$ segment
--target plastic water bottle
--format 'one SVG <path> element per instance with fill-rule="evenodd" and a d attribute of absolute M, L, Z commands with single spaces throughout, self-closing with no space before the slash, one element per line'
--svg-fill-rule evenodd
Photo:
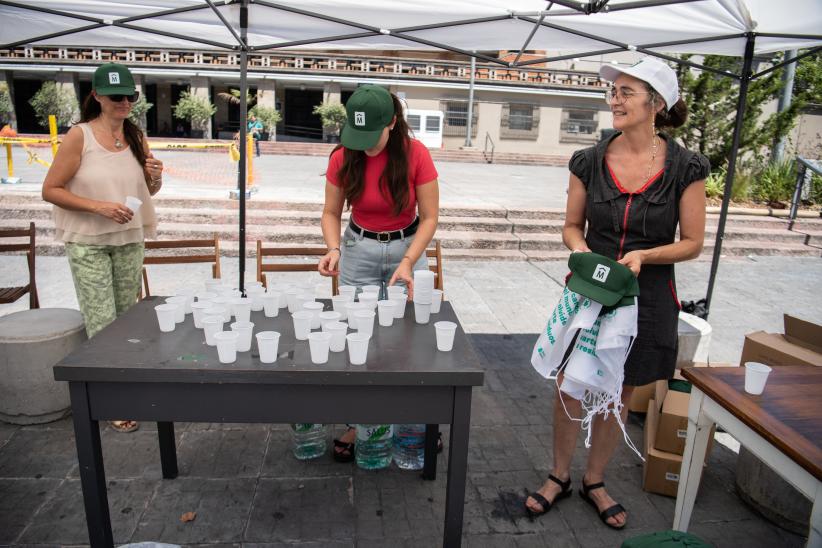
<path fill-rule="evenodd" d="M 299 423 L 297 424 L 292 424 L 292 429 L 294 442 L 293 451 L 294 456 L 300 460 L 306 460 L 316 458 L 324 454 L 327 446 L 327 427 L 323 424 Z"/>
<path fill-rule="evenodd" d="M 389 467 L 392 459 L 393 426 L 376 424 L 358 424 L 356 428 L 356 441 L 355 450 L 357 465 L 364 469 L 377 469 Z"/>
<path fill-rule="evenodd" d="M 419 470 L 423 468 L 424 464 L 424 452 L 425 432 L 426 428 L 425 424 L 399 424 L 394 426 L 394 439 L 393 458 L 398 467 L 405 470 Z"/>

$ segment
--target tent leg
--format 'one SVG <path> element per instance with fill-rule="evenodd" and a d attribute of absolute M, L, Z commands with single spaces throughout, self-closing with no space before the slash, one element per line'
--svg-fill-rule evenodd
<path fill-rule="evenodd" d="M 239 213 L 239 290 L 244 293 L 244 283 L 246 260 L 246 169 L 246 156 L 248 151 L 245 145 L 247 137 L 247 95 L 248 89 L 247 78 L 248 56 L 247 40 L 248 20 L 248 0 L 243 0 L 240 10 L 240 29 L 242 42 L 240 56 L 240 147 L 240 156 L 238 174 Z"/>
<path fill-rule="evenodd" d="M 736 117 L 731 149 L 729 157 L 722 204 L 713 253 L 705 306 L 705 319 L 707 319 L 710 309 L 721 252 L 728 209 L 732 193 L 737 159 L 746 104 L 747 92 L 751 75 L 755 41 L 755 36 L 750 32 L 747 37 L 744 61 L 741 75 Z"/>

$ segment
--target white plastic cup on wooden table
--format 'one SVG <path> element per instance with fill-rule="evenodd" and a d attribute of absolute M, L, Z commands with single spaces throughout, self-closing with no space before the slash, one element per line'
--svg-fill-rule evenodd
<path fill-rule="evenodd" d="M 263 363 L 268 364 L 276 362 L 278 351 L 278 345 L 280 337 L 280 333 L 275 331 L 263 331 L 257 333 L 256 336 L 260 362 Z"/>

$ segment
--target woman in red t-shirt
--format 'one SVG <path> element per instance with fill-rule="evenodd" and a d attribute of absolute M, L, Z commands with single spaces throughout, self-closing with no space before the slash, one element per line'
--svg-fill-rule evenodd
<path fill-rule="evenodd" d="M 437 228 L 439 201 L 437 173 L 427 148 L 420 142 L 410 137 L 398 98 L 379 86 L 363 84 L 351 97 L 346 105 L 348 121 L 341 134 L 342 146 L 332 153 L 328 164 L 325 204 L 322 217 L 322 230 L 329 252 L 320 259 L 318 270 L 324 276 L 339 275 L 341 284 L 359 286 L 370 284 L 385 286 L 399 282 L 407 285 L 409 300 L 413 295 L 412 270 L 428 268 L 424 253 Z M 341 215 L 345 204 L 352 210 L 350 222 L 340 243 Z"/>
<path fill-rule="evenodd" d="M 326 175 L 325 205 L 322 216 L 322 231 L 329 251 L 319 260 L 318 271 L 325 276 L 339 275 L 341 285 L 380 285 L 381 298 L 385 298 L 386 287 L 398 283 L 406 286 L 409 300 L 414 296 L 412 270 L 424 270 L 428 268 L 425 252 L 435 233 L 438 221 L 439 197 L 437 173 L 427 148 L 420 142 L 410 137 L 399 99 L 380 86 L 362 85 L 346 103 L 347 121 L 341 135 L 342 145 L 331 154 Z M 335 439 L 334 459 L 343 462 L 353 460 L 355 430 L 350 427 L 340 440 Z M 351 218 L 340 242 L 341 216 L 345 204 L 351 209 Z"/>

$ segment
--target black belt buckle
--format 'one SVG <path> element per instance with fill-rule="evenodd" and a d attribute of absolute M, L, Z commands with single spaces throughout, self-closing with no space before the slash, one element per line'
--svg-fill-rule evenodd
<path fill-rule="evenodd" d="M 376 234 L 377 238 L 376 238 L 378 242 L 383 243 L 387 243 L 391 241 L 391 232 L 377 232 Z"/>

